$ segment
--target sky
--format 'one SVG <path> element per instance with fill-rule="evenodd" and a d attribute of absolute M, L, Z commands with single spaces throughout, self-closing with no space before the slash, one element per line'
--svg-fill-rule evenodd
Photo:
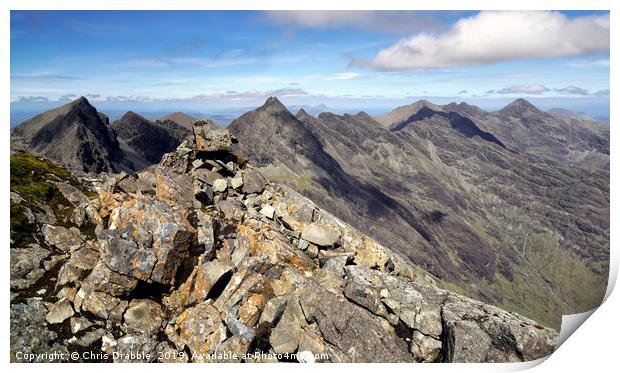
<path fill-rule="evenodd" d="M 492 111 L 519 97 L 525 97 L 543 108 L 562 107 L 604 118 L 609 116 L 609 72 L 610 18 L 606 11 L 196 11 L 11 11 L 11 119 L 57 106 L 83 95 L 101 111 L 120 112 L 131 109 L 140 112 L 183 111 L 201 113 L 232 112 L 258 106 L 269 96 L 276 96 L 286 105 L 320 105 L 353 112 L 362 110 L 375 114 L 423 98 L 439 103 L 466 101 Z"/>

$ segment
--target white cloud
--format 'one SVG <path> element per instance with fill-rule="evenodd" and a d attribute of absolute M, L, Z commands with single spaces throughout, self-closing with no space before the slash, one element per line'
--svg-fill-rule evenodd
<path fill-rule="evenodd" d="M 77 98 L 78 97 L 74 94 L 64 94 L 66 95 L 62 95 L 58 100 L 58 101 L 63 102 L 69 102 Z"/>
<path fill-rule="evenodd" d="M 550 89 L 543 85 L 534 84 L 532 85 L 520 85 L 507 87 L 500 90 L 496 91 L 496 93 L 501 94 L 536 94 L 536 95 L 544 93 L 550 91 Z"/>
<path fill-rule="evenodd" d="M 559 89 L 555 89 L 556 92 L 574 95 L 587 95 L 589 94 L 588 90 L 584 89 L 580 87 L 573 86 L 570 86 Z"/>
<path fill-rule="evenodd" d="M 42 96 L 20 96 L 13 102 L 23 102 L 21 103 L 30 102 L 47 102 L 50 100 L 46 97 Z"/>
<path fill-rule="evenodd" d="M 392 46 L 382 50 L 371 60 L 352 60 L 352 64 L 382 70 L 402 70 L 432 68 L 439 68 L 496 63 L 504 61 L 540 58 L 587 55 L 597 53 L 608 53 L 610 44 L 610 14 L 569 18 L 559 12 L 553 11 L 483 11 L 474 16 L 461 19 L 448 31 L 438 35 L 422 33 L 403 39 Z"/>
<path fill-rule="evenodd" d="M 221 55 L 214 58 L 195 58 L 191 57 L 185 58 L 150 58 L 125 61 L 117 65 L 120 67 L 153 68 L 168 67 L 199 66 L 209 68 L 214 68 L 229 67 L 255 64 L 261 61 L 254 58 L 250 58 L 230 55 Z"/>
<path fill-rule="evenodd" d="M 317 95 L 313 95 L 300 88 L 280 88 L 282 89 L 268 90 L 263 90 L 255 89 L 242 92 L 233 91 L 217 92 L 212 92 L 194 96 L 189 100 L 198 101 L 222 100 L 235 101 L 248 101 L 263 100 L 275 95 L 276 97 L 283 98 L 319 97 Z"/>
<path fill-rule="evenodd" d="M 355 10 L 279 10 L 277 11 L 263 11 L 268 21 L 285 26 L 291 26 L 329 29 L 343 27 L 353 27 L 366 30 L 385 31 L 393 33 L 408 33 L 423 29 L 435 31 L 442 29 L 443 25 L 431 11 L 399 11 Z"/>
<path fill-rule="evenodd" d="M 359 78 L 365 76 L 365 74 L 358 73 L 352 72 L 344 72 L 340 73 L 321 75 L 307 75 L 300 78 L 300 80 L 315 80 L 326 81 L 345 80 L 349 80 Z"/>
<path fill-rule="evenodd" d="M 610 89 L 602 89 L 604 90 L 599 90 L 591 94 L 594 96 L 599 97 L 608 97 L 610 94 Z"/>
<path fill-rule="evenodd" d="M 609 67 L 610 63 L 609 59 L 598 59 L 596 60 L 586 60 L 574 61 L 567 64 L 568 66 L 573 67 L 579 68 L 598 67 Z"/>

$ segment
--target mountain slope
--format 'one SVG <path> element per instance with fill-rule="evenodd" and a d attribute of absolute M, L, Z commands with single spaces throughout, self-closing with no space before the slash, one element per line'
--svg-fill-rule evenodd
<path fill-rule="evenodd" d="M 398 108 L 391 112 L 377 117 L 386 127 L 394 129 L 404 126 L 407 122 L 415 119 L 411 118 L 423 108 L 428 107 L 434 112 L 456 113 L 470 121 L 482 130 L 492 134 L 507 147 L 521 153 L 527 153 L 552 160 L 584 167 L 596 167 L 609 169 L 609 126 L 597 122 L 586 118 L 575 116 L 562 116 L 554 115 L 542 111 L 525 99 L 518 99 L 495 112 L 487 112 L 477 107 L 465 103 L 442 105 L 434 105 L 424 101 L 419 101 L 410 105 Z"/>
<path fill-rule="evenodd" d="M 538 359 L 553 353 L 559 334 L 527 318 L 436 287 L 431 276 L 287 187 L 266 181 L 253 166 L 229 150 L 233 140 L 224 131 L 201 128 L 158 164 L 134 175 L 112 175 L 106 179 L 74 177 L 66 170 L 33 156 L 18 153 L 11 158 L 11 209 L 19 219 L 11 219 L 11 253 L 10 360 L 16 362 L 27 356 L 34 361 L 189 362 L 518 362 Z M 53 188 L 49 201 L 28 187 L 35 182 L 39 188 Z M 210 152 L 200 150 L 199 142 L 217 138 Z"/>
<path fill-rule="evenodd" d="M 268 177 L 288 184 L 323 207 L 424 268 L 450 286 L 466 294 L 516 310 L 551 325 L 559 325 L 562 314 L 589 309 L 599 304 L 605 289 L 609 246 L 609 173 L 603 169 L 581 169 L 532 155 L 500 137 L 472 117 L 482 115 L 482 110 L 466 105 L 440 107 L 423 103 L 417 106 L 417 111 L 390 130 L 364 113 L 340 116 L 324 112 L 316 118 L 302 110 L 294 117 L 284 109 L 271 110 L 274 98 L 269 103 L 231 123 L 230 131 L 240 140 L 240 151 L 262 167 Z"/>
<path fill-rule="evenodd" d="M 118 120 L 112 123 L 110 127 L 116 134 L 126 155 L 130 158 L 134 165 L 133 169 L 138 170 L 160 161 L 163 154 L 173 151 L 190 132 L 188 129 L 171 120 L 158 120 L 154 122 L 150 121 L 135 113 L 130 111 L 125 114 Z"/>
<path fill-rule="evenodd" d="M 189 115 L 182 112 L 174 112 L 159 118 L 159 121 L 163 121 L 170 120 L 182 126 L 189 130 L 192 130 L 192 125 L 197 119 Z"/>
<path fill-rule="evenodd" d="M 82 97 L 58 108 L 48 111 L 25 122 L 11 130 L 11 150 L 28 150 L 66 165 L 75 170 L 90 172 L 115 171 L 123 169 L 121 152 L 114 133 L 108 128 L 95 108 L 90 104 L 86 98 Z"/>

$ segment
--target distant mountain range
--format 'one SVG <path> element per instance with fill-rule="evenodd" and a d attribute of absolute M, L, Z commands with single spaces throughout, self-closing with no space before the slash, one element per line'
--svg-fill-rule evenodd
<path fill-rule="evenodd" d="M 11 130 L 11 149 L 28 151 L 61 163 L 75 171 L 100 173 L 105 172 L 136 171 L 158 162 L 164 154 L 175 149 L 190 132 L 187 126 L 168 119 L 151 121 L 131 111 L 110 125 L 107 115 L 98 112 L 86 98 L 82 97 L 67 104 L 34 117 Z"/>
<path fill-rule="evenodd" d="M 442 286 L 518 312 L 552 326 L 559 327 L 560 315 L 588 310 L 599 304 L 606 289 L 609 257 L 609 127 L 578 114 L 555 110 L 545 113 L 521 98 L 493 113 L 465 103 L 441 105 L 422 100 L 373 118 L 364 112 L 354 114 L 316 113 L 323 108 L 300 107 L 294 116 L 277 98 L 269 98 L 262 107 L 251 110 L 231 122 L 228 130 L 239 140 L 234 149 L 260 168 L 262 173 L 272 180 L 291 186 L 326 210 L 404 256 L 440 280 Z M 30 119 L 11 130 L 11 151 L 29 151 L 82 172 L 133 172 L 158 162 L 164 154 L 174 150 L 189 133 L 194 117 L 176 112 L 152 121 L 130 111 L 112 123 L 83 97 Z"/>
<path fill-rule="evenodd" d="M 323 113 L 315 117 L 302 110 L 293 116 L 277 99 L 272 98 L 259 108 L 234 120 L 228 128 L 239 140 L 239 152 L 263 167 L 262 171 L 272 179 L 288 184 L 339 217 L 410 259 L 444 281 L 444 285 L 478 298 L 516 310 L 551 325 L 559 325 L 561 314 L 588 310 L 600 303 L 607 279 L 609 243 L 609 127 L 590 121 L 560 118 L 541 111 L 522 98 L 493 113 L 464 103 L 441 105 L 420 101 L 375 118 L 364 113 L 339 115 Z"/>

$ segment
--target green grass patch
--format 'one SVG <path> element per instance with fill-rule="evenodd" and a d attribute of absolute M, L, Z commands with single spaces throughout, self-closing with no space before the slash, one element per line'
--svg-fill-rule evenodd
<path fill-rule="evenodd" d="M 11 201 L 10 208 L 10 234 L 11 240 L 16 247 L 24 247 L 36 241 L 33 235 L 34 225 L 29 222 L 24 212 L 23 207 L 19 204 Z"/>
<path fill-rule="evenodd" d="M 10 161 L 10 188 L 27 200 L 33 200 L 42 203 L 48 204 L 58 198 L 61 194 L 59 190 L 53 183 L 49 182 L 50 177 L 56 177 L 62 180 L 68 180 L 71 174 L 63 168 L 59 167 L 48 161 L 39 159 L 35 156 L 28 154 L 21 153 L 12 155 Z"/>

